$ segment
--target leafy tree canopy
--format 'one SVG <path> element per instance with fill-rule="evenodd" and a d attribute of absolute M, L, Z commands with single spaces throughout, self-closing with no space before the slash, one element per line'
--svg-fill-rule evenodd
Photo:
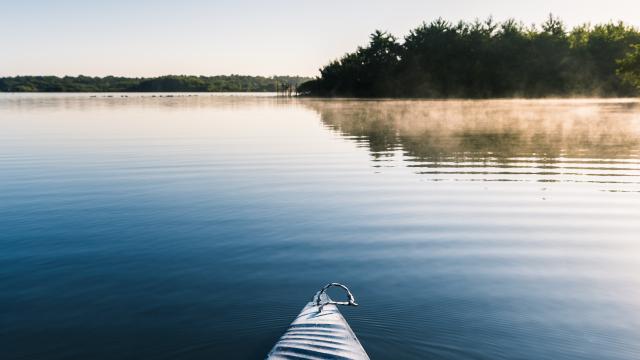
<path fill-rule="evenodd" d="M 638 94 L 640 83 L 640 33 L 637 28 L 619 22 L 594 25 L 584 24 L 568 30 L 560 19 L 551 15 L 541 26 L 527 26 L 513 19 L 499 23 L 490 18 L 484 21 L 450 23 L 442 19 L 422 24 L 413 30 L 401 41 L 386 32 L 377 31 L 372 34 L 368 45 L 331 62 L 320 70 L 321 76 L 300 86 L 298 90 L 305 94 L 325 96 L 388 97 L 467 97 L 476 98 L 521 96 L 530 97 L 579 95 L 584 96 L 633 96 Z"/>

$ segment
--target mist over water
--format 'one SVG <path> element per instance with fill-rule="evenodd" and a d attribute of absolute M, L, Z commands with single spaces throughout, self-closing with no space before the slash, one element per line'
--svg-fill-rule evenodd
<path fill-rule="evenodd" d="M 430 175 L 429 180 L 527 181 L 550 182 L 596 182 L 621 185 L 638 185 L 633 181 L 615 181 L 611 177 L 633 175 L 638 168 L 623 166 L 628 162 L 634 162 L 640 148 L 640 104 L 633 100 L 514 100 L 452 101 L 382 101 L 371 103 L 364 101 L 318 101 L 309 105 L 319 112 L 324 123 L 346 137 L 369 148 L 374 161 L 381 162 L 376 166 L 384 166 L 385 162 L 400 161 L 403 166 L 417 169 L 418 174 Z M 479 175 L 470 180 L 467 175 Z"/>
<path fill-rule="evenodd" d="M 370 101 L 295 99 L 250 96 L 102 95 L 0 95 L 0 359 L 124 358 L 235 359 L 262 358 L 315 291 L 329 281 L 348 283 L 361 306 L 342 310 L 372 359 L 638 359 L 640 352 L 640 103 L 635 100 Z"/>

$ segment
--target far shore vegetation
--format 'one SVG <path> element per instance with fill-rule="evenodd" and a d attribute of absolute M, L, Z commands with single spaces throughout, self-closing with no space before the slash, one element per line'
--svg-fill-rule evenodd
<path fill-rule="evenodd" d="M 60 77 L 52 76 L 27 76 L 5 77 L 0 78 L 0 92 L 274 92 L 286 88 L 294 88 L 298 85 L 311 79 L 298 76 L 277 76 L 269 77 L 236 75 L 204 76 L 170 75 L 151 78 L 135 78 L 110 76 L 102 77 L 81 76 Z"/>
<path fill-rule="evenodd" d="M 369 44 L 343 56 L 320 69 L 321 76 L 298 87 L 299 93 L 316 96 L 459 98 L 582 96 L 626 97 L 640 95 L 640 33 L 638 28 L 619 22 L 580 25 L 569 30 L 560 19 L 551 15 L 541 26 L 527 26 L 515 20 L 495 22 L 490 18 L 484 21 L 451 23 L 442 19 L 420 25 L 401 40 L 386 32 L 376 31 L 371 35 Z"/>
<path fill-rule="evenodd" d="M 269 77 L 236 75 L 204 76 L 170 75 L 150 78 L 69 76 L 28 76 L 0 77 L 0 92 L 271 92 L 296 89 L 302 95 L 333 97 L 465 98 L 598 96 L 600 97 L 634 97 L 640 95 L 640 29 L 619 21 L 602 24 L 584 24 L 568 30 L 560 19 L 551 15 L 543 24 L 529 26 L 512 19 L 496 23 L 492 18 L 482 21 L 452 23 L 441 19 L 420 25 L 402 39 L 378 30 L 371 34 L 369 44 L 343 56 L 320 69 L 320 76 L 314 79 L 298 76 L 275 76 Z"/>

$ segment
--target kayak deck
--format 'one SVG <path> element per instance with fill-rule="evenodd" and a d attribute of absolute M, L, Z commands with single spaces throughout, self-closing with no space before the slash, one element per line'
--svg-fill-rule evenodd
<path fill-rule="evenodd" d="M 354 333 L 337 307 L 324 292 L 326 287 L 315 295 L 313 300 L 307 304 L 267 356 L 269 360 L 292 359 L 318 359 L 353 360 L 369 360 L 368 356 Z"/>

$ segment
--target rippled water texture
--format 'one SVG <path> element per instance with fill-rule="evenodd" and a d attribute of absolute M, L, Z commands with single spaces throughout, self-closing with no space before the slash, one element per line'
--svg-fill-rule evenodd
<path fill-rule="evenodd" d="M 640 102 L 628 100 L 371 101 L 293 99 L 247 96 L 229 96 L 73 95 L 0 95 L 0 359 L 261 359 L 316 290 L 330 280 L 348 283 L 362 306 L 342 310 L 372 359 L 639 359 L 640 350 Z"/>

